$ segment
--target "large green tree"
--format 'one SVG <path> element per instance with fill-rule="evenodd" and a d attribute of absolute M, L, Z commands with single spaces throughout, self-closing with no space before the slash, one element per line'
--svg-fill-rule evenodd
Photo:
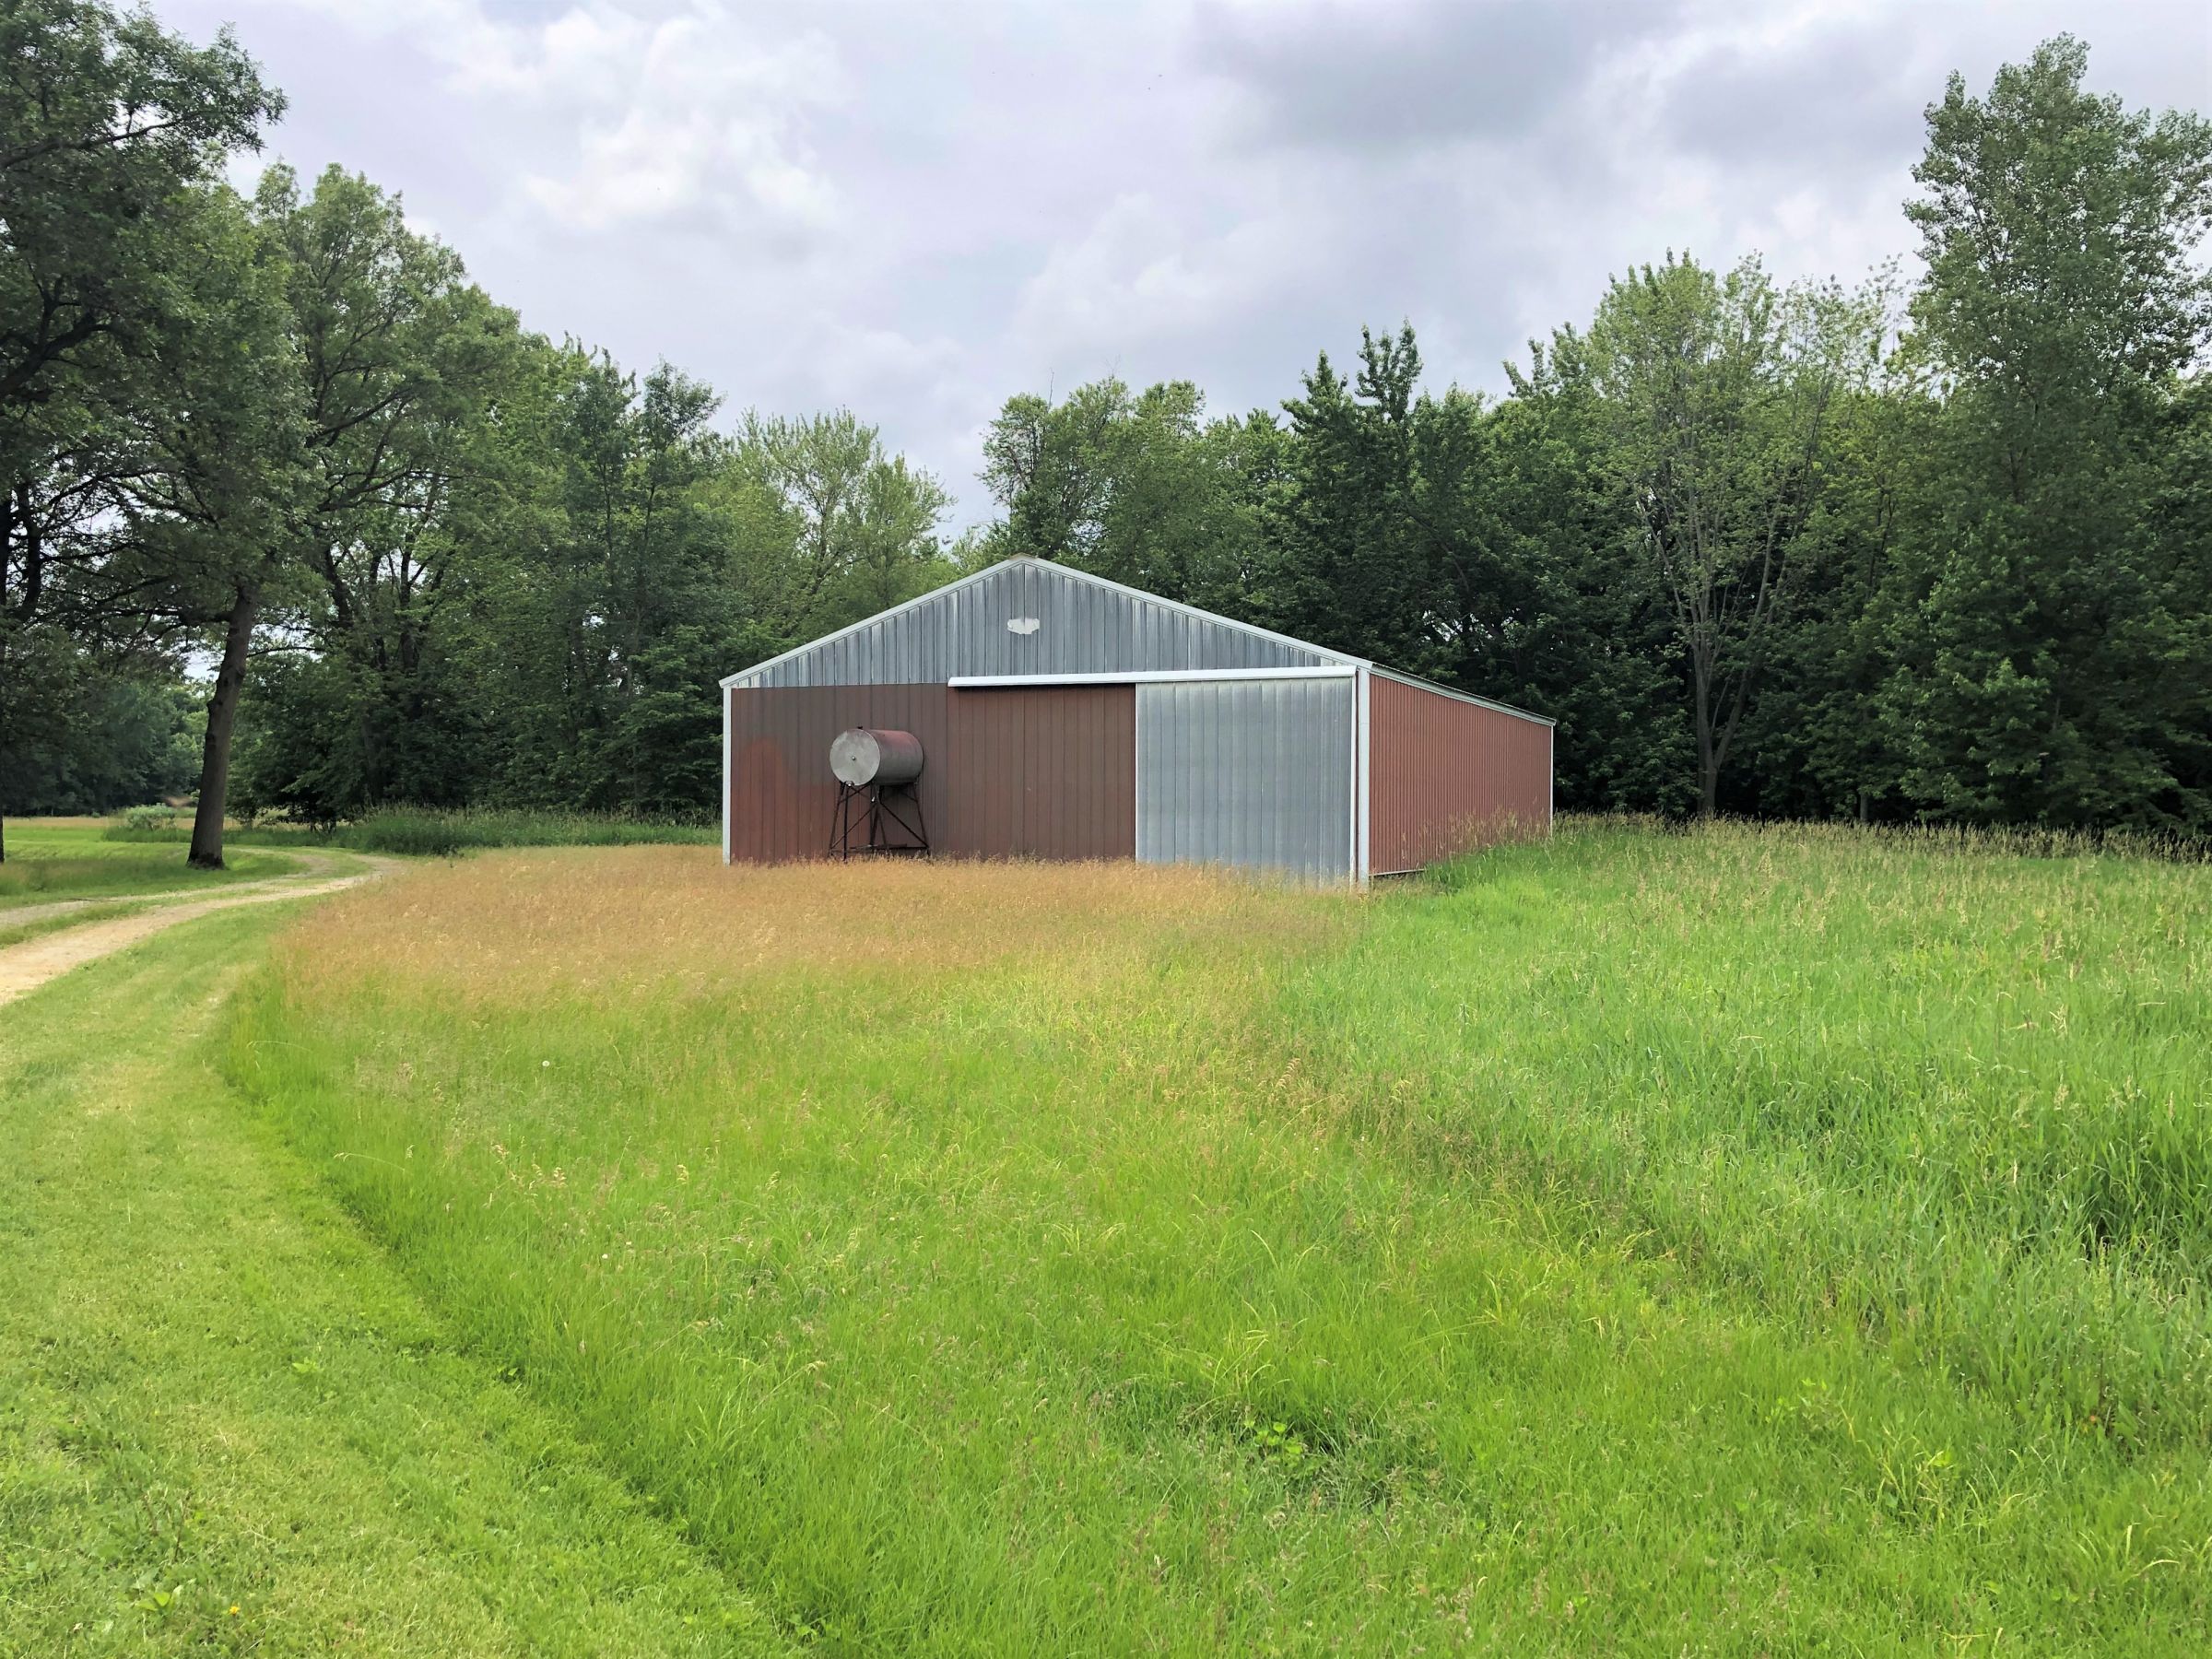
<path fill-rule="evenodd" d="M 759 540 L 789 539 L 774 506 L 732 479 L 732 443 L 712 425 L 717 401 L 710 388 L 665 365 L 641 379 L 604 357 L 571 347 L 546 359 L 547 396 L 535 422 L 517 434 L 547 460 L 536 512 L 513 521 L 500 569 L 478 571 L 476 602 L 482 623 L 474 663 L 494 713 L 495 793 L 515 802 L 657 813 L 699 813 L 713 800 L 720 728 L 714 681 L 771 648 L 744 574 Z"/>
<path fill-rule="evenodd" d="M 2201 537 L 2161 511 L 2172 479 L 2167 458 L 2193 424 L 2174 409 L 2212 332 L 2212 288 L 2197 257 L 2212 221 L 2212 124 L 2194 113 L 2134 112 L 2085 88 L 2087 48 L 2064 36 L 1998 73 L 1987 95 L 1975 97 L 1958 76 L 1927 114 L 1928 142 L 1908 215 L 1921 231 L 1928 276 L 1912 308 L 1923 345 L 1946 379 L 1942 496 L 1917 539 L 1917 591 L 1894 636 L 1901 669 L 1883 693 L 1909 757 L 1905 785 L 1940 815 L 1977 821 L 2212 827 L 2212 782 L 2205 735 L 2212 724 L 2212 662 L 2204 651 L 2205 618 L 2212 609 L 2212 558 Z"/>
<path fill-rule="evenodd" d="M 947 558 L 937 531 L 951 500 L 934 476 L 887 452 L 877 429 L 841 409 L 802 418 L 747 414 L 738 436 L 735 475 L 779 503 L 793 537 L 780 570 L 757 571 L 752 590 L 765 622 L 792 643 L 862 618 L 938 586 L 959 572 Z"/>
<path fill-rule="evenodd" d="M 1283 406 L 1289 420 L 1279 484 L 1269 495 L 1265 533 L 1266 547 L 1253 607 L 1271 627 L 1418 673 L 1435 669 L 1441 642 L 1432 569 L 1415 524 L 1415 423 L 1420 358 L 1410 326 L 1393 335 L 1363 332 L 1357 369 L 1347 380 L 1324 353 L 1302 379 L 1301 394 Z"/>
<path fill-rule="evenodd" d="M 121 442 L 134 470 L 118 488 L 119 527 L 103 575 L 112 604 L 176 635 L 210 634 L 217 669 L 208 698 L 197 804 L 188 859 L 197 866 L 220 868 L 234 728 L 254 640 L 265 611 L 301 591 L 300 529 L 315 486 L 305 446 L 308 433 L 278 247 L 232 192 L 219 187 L 201 192 L 188 253 L 173 267 L 185 324 L 150 353 L 142 388 L 123 422 Z"/>
<path fill-rule="evenodd" d="M 28 417 L 57 399 L 96 399 L 177 322 L 170 272 L 193 233 L 192 188 L 218 178 L 226 150 L 257 147 L 261 125 L 280 114 L 283 104 L 227 31 L 207 48 L 191 47 L 140 11 L 120 15 L 100 0 L 13 0 L 0 16 L 0 474 L 18 477 Z"/>
<path fill-rule="evenodd" d="M 1807 534 L 1823 507 L 1839 398 L 1875 367 L 1880 339 L 1877 307 L 1832 288 L 1778 288 L 1755 259 L 1723 273 L 1673 255 L 1612 282 L 1586 336 L 1560 334 L 1554 354 L 1577 360 L 1592 384 L 1601 436 L 1599 465 L 1622 502 L 1628 531 L 1668 601 L 1687 676 L 1700 815 L 1714 813 L 1733 746 L 1771 659 L 1776 620 L 1787 603 Z"/>
<path fill-rule="evenodd" d="M 303 575 L 265 615 L 274 643 L 293 648 L 290 662 L 271 662 L 266 677 L 313 710 L 314 741 L 256 743 L 250 780 L 258 798 L 325 818 L 394 799 L 448 800 L 459 791 L 453 767 L 470 698 L 454 680 L 450 610 L 458 595 L 462 534 L 481 512 L 481 495 L 508 487 L 488 429 L 523 374 L 516 320 L 471 283 L 454 253 L 407 227 L 399 200 L 335 166 L 304 193 L 288 169 L 268 169 L 255 195 L 255 212 L 280 274 L 304 422 L 301 489 L 284 549 Z"/>
<path fill-rule="evenodd" d="M 24 776 L 33 753 L 62 754 L 72 710 L 100 702 L 86 677 L 139 669 L 145 619 L 100 582 L 116 474 L 118 419 L 147 400 L 150 359 L 179 349 L 179 335 L 195 326 L 202 296 L 190 276 L 210 189 L 229 152 L 253 147 L 283 104 L 227 32 L 207 47 L 192 47 L 140 12 L 120 14 L 99 0 L 16 0 L 0 11 L 0 775 Z"/>
<path fill-rule="evenodd" d="M 1556 718 L 1557 799 L 1562 809 L 1683 813 L 1695 804 L 1695 763 L 1678 639 L 1665 594 L 1630 531 L 1632 520 L 1601 465 L 1603 429 L 1589 375 L 1572 352 L 1564 360 L 1535 344 L 1527 367 L 1507 365 L 1513 396 L 1482 410 L 1480 434 L 1449 442 L 1447 453 L 1424 461 L 1424 492 L 1471 493 L 1465 534 L 1484 541 L 1446 554 L 1449 582 L 1465 622 L 1439 676 L 1465 689 L 1514 701 Z M 1472 453 L 1477 470 L 1456 485 L 1447 465 L 1449 452 Z"/>
<path fill-rule="evenodd" d="M 1116 378 L 1080 386 L 1057 403 L 1031 394 L 1009 398 L 987 433 L 982 481 L 1006 514 L 989 532 L 984 551 L 994 558 L 1024 553 L 1065 562 L 1145 590 L 1209 606 L 1236 609 L 1248 601 L 1259 553 L 1263 502 L 1281 453 L 1281 431 L 1268 416 L 1207 419 L 1203 394 L 1189 382 L 1163 382 L 1135 393 Z"/>

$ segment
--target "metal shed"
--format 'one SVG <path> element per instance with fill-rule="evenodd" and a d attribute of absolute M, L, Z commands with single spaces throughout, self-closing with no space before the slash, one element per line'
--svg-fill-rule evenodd
<path fill-rule="evenodd" d="M 913 791 L 935 852 L 964 855 L 1219 863 L 1336 881 L 1418 869 L 1487 838 L 1549 829 L 1552 788 L 1552 722 L 1056 564 L 1018 557 L 724 679 L 724 861 L 766 862 L 820 856 L 839 797 L 829 749 L 841 732 L 863 726 L 913 734 L 926 757 Z"/>

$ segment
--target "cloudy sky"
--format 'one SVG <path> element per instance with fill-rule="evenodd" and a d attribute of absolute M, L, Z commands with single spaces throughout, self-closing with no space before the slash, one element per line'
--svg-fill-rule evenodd
<path fill-rule="evenodd" d="M 1976 84 L 2062 29 L 2090 41 L 2093 80 L 2134 103 L 2212 109 L 2212 6 L 2176 0 L 1127 0 L 1116 5 L 670 0 L 156 0 L 171 25 L 198 38 L 229 21 L 292 100 L 271 150 L 308 172 L 336 160 L 404 194 L 412 218 L 458 248 L 479 280 L 535 329 L 606 347 L 635 368 L 664 357 L 714 383 L 731 409 L 853 406 L 953 489 L 956 526 L 990 511 L 974 474 L 981 429 L 1009 392 L 1062 390 L 1100 375 L 1195 379 L 1221 411 L 1278 403 L 1322 347 L 1342 353 L 1363 324 L 1415 324 L 1432 381 L 1495 388 L 1527 337 L 1588 315 L 1608 273 L 1677 247 L 1720 263 L 1759 250 L 1782 275 L 1856 275 L 1912 245 L 1899 209 L 1921 141 L 1920 112 L 1956 68 Z"/>

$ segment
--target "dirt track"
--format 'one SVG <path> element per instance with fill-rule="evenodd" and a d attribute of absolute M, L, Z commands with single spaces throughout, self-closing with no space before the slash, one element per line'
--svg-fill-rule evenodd
<path fill-rule="evenodd" d="M 286 850 L 281 855 L 296 866 L 282 874 L 213 888 L 186 888 L 144 893 L 123 892 L 0 909 L 0 928 L 8 928 L 88 911 L 120 905 L 171 905 L 259 892 L 274 886 L 296 886 L 304 878 L 325 878 L 342 861 L 327 853 L 305 850 Z M 373 862 L 365 854 L 344 863 Z"/>
<path fill-rule="evenodd" d="M 376 877 L 388 866 L 381 860 L 356 876 L 317 878 L 334 861 L 313 854 L 301 854 L 311 866 L 295 875 L 244 884 L 214 897 L 145 896 L 63 901 L 1 912 L 0 920 L 9 924 L 39 920 L 119 902 L 150 907 L 124 916 L 64 929 L 0 950 L 0 1006 L 20 997 L 66 971 L 125 947 L 167 928 L 215 912 L 245 905 L 325 895 Z"/>

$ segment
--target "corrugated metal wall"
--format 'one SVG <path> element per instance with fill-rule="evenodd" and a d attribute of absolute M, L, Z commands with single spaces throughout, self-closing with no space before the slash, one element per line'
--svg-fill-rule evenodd
<path fill-rule="evenodd" d="M 1309 666 L 1339 661 L 1328 653 L 1186 611 L 1146 595 L 1100 584 L 1051 563 L 1020 558 L 995 567 L 976 581 L 953 587 L 743 677 L 738 683 L 771 687 L 915 684 L 973 676 Z M 1037 622 L 1033 631 L 1014 632 L 1008 623 Z"/>
<path fill-rule="evenodd" d="M 730 856 L 740 862 L 771 862 L 821 855 L 826 847 L 838 787 L 828 760 L 830 744 L 840 732 L 858 725 L 910 730 L 921 739 L 926 758 L 919 792 L 924 813 L 934 830 L 947 809 L 947 688 L 942 685 L 729 690 Z"/>
<path fill-rule="evenodd" d="M 862 725 L 909 730 L 922 740 L 926 759 L 918 793 L 934 849 L 956 856 L 1133 857 L 1135 700 L 1127 685 L 955 691 L 941 684 L 914 685 L 730 688 L 730 852 L 738 862 L 771 862 L 818 856 L 826 847 L 838 787 L 827 761 L 830 743 L 841 731 Z"/>
<path fill-rule="evenodd" d="M 981 856 L 1032 856 L 1066 859 L 1134 857 L 1135 700 L 1129 686 L 950 690 L 950 762 L 953 778 L 943 847 Z"/>
<path fill-rule="evenodd" d="M 1321 880 L 1346 880 L 1351 869 L 1352 747 L 1355 679 L 1151 683 L 1136 687 L 1137 766 L 1135 856 L 1143 862 L 1195 862 L 1277 868 Z"/>
<path fill-rule="evenodd" d="M 1551 814 L 1552 730 L 1549 725 L 1393 679 L 1379 672 L 1370 677 L 1370 869 L 1379 875 L 1420 869 L 1481 842 L 1548 829 Z"/>

